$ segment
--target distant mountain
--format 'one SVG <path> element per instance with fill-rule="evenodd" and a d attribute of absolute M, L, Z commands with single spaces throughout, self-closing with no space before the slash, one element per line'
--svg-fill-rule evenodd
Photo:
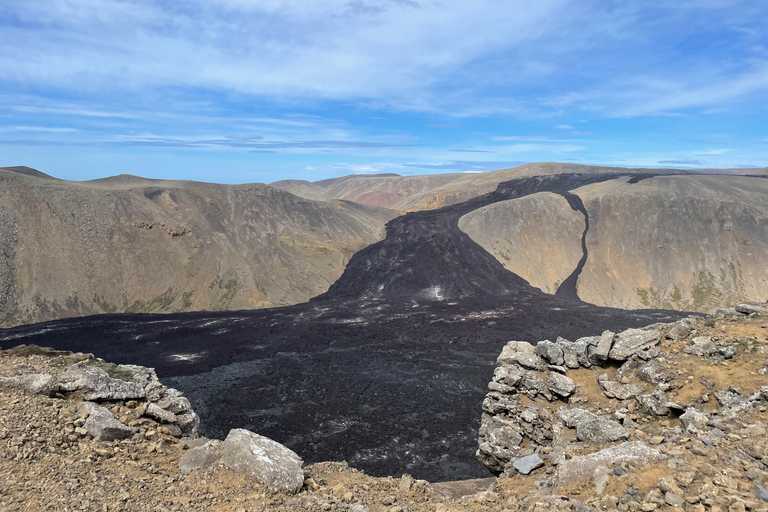
<path fill-rule="evenodd" d="M 509 269 L 547 293 L 557 293 L 564 282 L 579 266 L 586 249 L 586 260 L 575 284 L 579 298 L 592 304 L 629 309 L 649 307 L 709 312 L 714 308 L 746 300 L 765 301 L 768 297 L 768 178 L 720 175 L 716 176 L 660 176 L 635 181 L 624 177 L 574 189 L 566 196 L 547 192 L 496 203 L 471 212 L 460 219 L 458 226 Z M 588 216 L 588 230 L 584 213 L 574 208 L 580 201 Z"/>
<path fill-rule="evenodd" d="M 461 202 L 494 191 L 499 183 L 523 177 L 568 173 L 594 174 L 599 173 L 635 173 L 694 172 L 669 169 L 644 169 L 592 166 L 579 164 L 542 162 L 522 165 L 518 167 L 483 173 L 464 173 L 406 176 L 376 175 L 354 175 L 315 182 L 299 180 L 286 180 L 274 182 L 271 186 L 314 200 L 345 199 L 364 204 L 375 205 L 402 211 L 433 209 Z M 694 171 L 695 173 L 754 174 L 759 169 L 715 169 Z"/>
<path fill-rule="evenodd" d="M 0 325 L 7 326 L 96 313 L 247 309 L 296 304 L 324 292 L 341 274 L 349 258 L 358 250 L 384 237 L 384 224 L 397 215 L 390 210 L 339 200 L 313 201 L 261 184 L 231 186 L 185 181 L 161 181 L 125 175 L 87 182 L 60 181 L 28 167 L 0 168 Z"/>

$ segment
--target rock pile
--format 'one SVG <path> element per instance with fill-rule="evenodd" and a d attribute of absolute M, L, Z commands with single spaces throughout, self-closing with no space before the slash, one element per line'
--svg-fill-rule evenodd
<path fill-rule="evenodd" d="M 559 497 L 557 507 L 584 510 L 590 507 L 574 497 L 589 498 L 592 506 L 611 509 L 648 511 L 665 506 L 705 510 L 768 510 L 765 485 L 768 480 L 768 440 L 766 436 L 768 388 L 768 322 L 766 305 L 750 304 L 723 311 L 721 316 L 706 318 L 690 317 L 673 324 L 663 324 L 571 340 L 541 341 L 536 344 L 512 340 L 502 349 L 483 407 L 477 456 L 491 471 L 502 476 L 497 485 L 526 478 L 536 481 L 531 496 Z M 608 491 L 624 490 L 617 497 Z"/>

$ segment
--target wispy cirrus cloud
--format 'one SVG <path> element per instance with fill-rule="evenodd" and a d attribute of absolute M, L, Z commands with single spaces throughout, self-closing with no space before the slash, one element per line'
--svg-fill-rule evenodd
<path fill-rule="evenodd" d="M 0 136 L 4 160 L 64 164 L 34 148 L 50 145 L 63 147 L 80 162 L 99 160 L 81 156 L 99 154 L 109 164 L 164 169 L 180 155 L 212 154 L 238 168 L 250 168 L 241 155 L 248 155 L 270 175 L 275 168 L 336 172 L 334 165 L 452 165 L 458 153 L 495 162 L 571 159 L 650 165 L 660 162 L 684 162 L 676 165 L 740 165 L 768 158 L 764 145 L 755 143 L 768 106 L 768 4 L 751 0 L 644 1 L 558 0 L 496 2 L 492 0 L 191 0 L 187 2 L 156 2 L 149 0 L 5 0 L 0 8 Z M 175 166 L 179 174 L 199 160 L 191 156 Z M 733 132 L 726 140 L 709 135 L 721 130 Z M 711 153 L 704 148 L 729 147 L 729 152 Z M 151 159 L 158 154 L 169 156 L 162 164 Z"/>

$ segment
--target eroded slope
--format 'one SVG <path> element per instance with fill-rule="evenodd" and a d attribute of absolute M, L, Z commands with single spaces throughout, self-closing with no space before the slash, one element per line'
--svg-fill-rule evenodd
<path fill-rule="evenodd" d="M 0 240 L 4 245 L 0 258 L 0 325 L 13 325 L 95 313 L 246 309 L 296 304 L 323 292 L 339 277 L 352 253 L 384 237 L 384 224 L 396 215 L 389 210 L 342 201 L 319 202 L 307 200 L 261 184 L 230 186 L 190 182 L 166 182 L 125 176 L 92 182 L 65 182 L 40 174 L 0 169 Z"/>
<path fill-rule="evenodd" d="M 588 185 L 570 191 L 582 200 L 591 224 L 584 240 L 587 256 L 583 270 L 579 273 L 576 286 L 580 299 L 597 305 L 624 308 L 653 307 L 706 312 L 724 304 L 747 300 L 764 300 L 768 279 L 768 181 L 755 177 L 733 176 L 655 176 L 637 181 L 625 177 Z M 460 226 L 508 269 L 551 294 L 575 268 L 582 249 L 550 233 L 579 238 L 584 227 L 585 215 L 566 207 L 565 198 L 551 195 L 532 203 L 532 197 L 504 201 L 473 212 L 462 219 Z"/>
<path fill-rule="evenodd" d="M 554 294 L 576 266 L 582 256 L 581 238 L 586 223 L 581 213 L 572 209 L 565 198 L 556 194 L 545 192 L 518 199 L 501 202 L 474 211 L 460 218 L 458 227 L 500 261 L 506 269 L 526 279 L 529 283 L 545 292 Z"/>

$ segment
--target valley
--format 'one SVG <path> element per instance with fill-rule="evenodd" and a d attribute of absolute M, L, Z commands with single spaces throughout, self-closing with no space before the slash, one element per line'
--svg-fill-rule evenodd
<path fill-rule="evenodd" d="M 354 254 L 341 277 L 327 292 L 304 304 L 257 311 L 175 313 L 164 315 L 111 314 L 28 325 L 0 331 L 0 345 L 34 344 L 90 352 L 111 361 L 153 366 L 164 381 L 186 393 L 201 416 L 204 434 L 217 435 L 235 426 L 248 426 L 290 447 L 309 461 L 344 460 L 374 476 L 405 473 L 435 481 L 487 475 L 487 471 L 474 457 L 479 422 L 477 414 L 499 350 L 509 339 L 538 339 L 571 338 L 680 318 L 688 313 L 657 310 L 633 311 L 605 308 L 544 293 L 509 271 L 457 227 L 461 216 L 488 205 L 540 193 L 561 193 L 618 178 L 615 174 L 565 175 L 527 178 L 504 183 L 495 192 L 439 210 L 412 212 L 389 223 L 385 239 Z"/>

